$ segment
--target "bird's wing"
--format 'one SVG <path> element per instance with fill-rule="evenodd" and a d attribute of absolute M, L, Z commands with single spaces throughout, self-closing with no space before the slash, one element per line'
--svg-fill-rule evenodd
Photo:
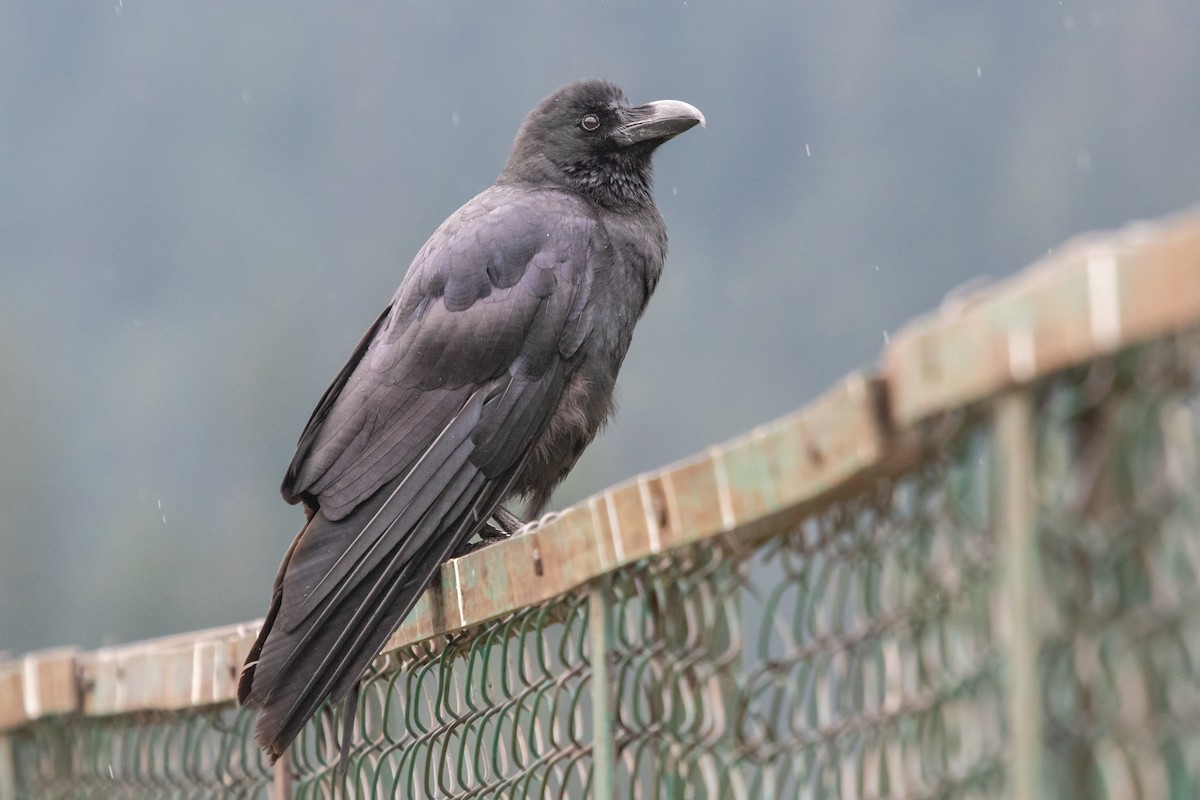
<path fill-rule="evenodd" d="M 244 704 L 262 705 L 258 736 L 270 752 L 280 753 L 326 696 L 344 694 L 361 674 L 445 558 L 486 520 L 508 492 L 516 473 L 557 404 L 589 325 L 585 318 L 596 223 L 577 200 L 552 192 L 515 194 L 494 188 L 475 199 L 444 223 L 418 255 L 388 311 L 376 322 L 322 399 L 303 435 L 282 487 L 286 498 L 304 500 L 319 509 L 284 558 L 267 620 L 244 671 L 238 695 Z"/>

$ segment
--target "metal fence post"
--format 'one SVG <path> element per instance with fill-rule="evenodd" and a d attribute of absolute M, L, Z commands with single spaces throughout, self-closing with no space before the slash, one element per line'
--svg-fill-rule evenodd
<path fill-rule="evenodd" d="M 1032 421 L 1032 399 L 1028 390 L 1013 390 L 999 396 L 994 406 L 999 480 L 997 502 L 998 528 L 1005 565 L 1004 592 L 1006 603 L 1008 642 L 1006 657 L 1009 672 L 1008 717 L 1011 746 L 1009 781 L 1010 797 L 1014 800 L 1034 800 L 1039 797 L 1040 757 L 1042 746 L 1039 683 L 1037 674 L 1038 644 L 1035 628 L 1034 591 L 1036 560 L 1034 431 Z"/>
<path fill-rule="evenodd" d="M 0 800 L 10 800 L 16 797 L 15 761 L 15 756 L 9 735 L 0 734 Z"/>
<path fill-rule="evenodd" d="M 605 575 L 594 581 L 589 589 L 589 639 L 592 671 L 591 676 L 591 698 L 593 710 L 592 736 L 593 764 L 592 797 L 596 800 L 613 800 L 614 767 L 612 689 L 609 673 L 609 660 L 613 636 L 611 608 L 612 596 L 610 575 Z"/>
<path fill-rule="evenodd" d="M 272 770 L 272 800 L 292 800 L 293 792 L 291 765 L 291 753 L 289 748 L 276 762 Z"/>

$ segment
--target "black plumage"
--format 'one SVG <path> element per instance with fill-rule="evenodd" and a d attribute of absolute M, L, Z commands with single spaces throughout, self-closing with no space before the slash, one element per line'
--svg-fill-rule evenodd
<path fill-rule="evenodd" d="M 611 412 L 614 383 L 635 325 L 659 279 L 666 250 L 666 231 L 651 195 L 651 155 L 659 144 L 704 120 L 697 109 L 675 100 L 631 107 L 617 86 L 592 79 L 569 85 L 539 103 L 519 131 L 509 161 L 496 182 L 445 220 L 416 256 L 393 300 L 363 337 L 318 404 L 302 435 L 281 488 L 286 500 L 303 503 L 309 518 L 285 555 L 275 582 L 268 614 L 243 670 L 238 693 L 241 704 L 260 708 L 256 738 L 273 760 L 280 756 L 324 699 L 346 696 L 445 560 L 497 515 L 513 527 L 502 502 L 523 496 L 529 515 L 537 515 Z"/>

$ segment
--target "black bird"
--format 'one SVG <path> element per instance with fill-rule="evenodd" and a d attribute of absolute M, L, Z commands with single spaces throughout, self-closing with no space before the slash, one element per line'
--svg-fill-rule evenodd
<path fill-rule="evenodd" d="M 568 85 L 546 98 L 527 116 L 499 179 L 447 219 L 419 251 L 390 304 L 370 327 L 319 402 L 299 440 L 281 489 L 288 503 L 303 503 L 308 520 L 283 557 L 265 621 L 244 665 L 237 694 L 241 705 L 259 707 L 256 738 L 273 762 L 283 753 L 325 698 L 355 697 L 361 676 L 446 559 L 459 552 L 473 535 L 512 533 L 523 522 L 501 504 L 522 497 L 534 519 L 612 411 L 614 383 L 635 326 L 661 275 L 667 242 L 664 223 L 651 198 L 651 155 L 660 144 L 705 120 L 690 104 L 669 100 L 631 107 L 620 89 L 607 81 L 589 80 Z"/>

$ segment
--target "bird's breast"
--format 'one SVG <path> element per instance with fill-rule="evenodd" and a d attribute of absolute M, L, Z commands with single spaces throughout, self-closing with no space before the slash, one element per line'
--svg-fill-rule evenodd
<path fill-rule="evenodd" d="M 613 410 L 613 392 L 616 374 L 599 362 L 590 361 L 585 357 L 568 379 L 546 426 L 533 442 L 528 459 L 513 485 L 513 494 L 527 496 L 529 513 L 532 517 L 538 515 L 544 510 L 554 488 L 566 477 Z"/>

